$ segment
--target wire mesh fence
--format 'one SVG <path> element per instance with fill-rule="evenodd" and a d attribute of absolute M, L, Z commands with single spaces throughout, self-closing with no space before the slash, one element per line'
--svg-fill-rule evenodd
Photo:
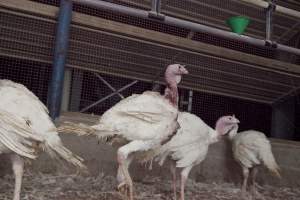
<path fill-rule="evenodd" d="M 203 33 L 193 33 L 186 29 L 170 26 L 157 21 L 137 18 L 75 4 L 73 16 L 77 19 L 72 22 L 68 55 L 66 76 L 71 76 L 64 83 L 68 93 L 67 110 L 78 112 L 101 114 L 123 98 L 135 93 L 140 93 L 146 90 L 151 90 L 154 82 L 162 85 L 160 92 L 163 92 L 163 71 L 167 65 L 176 62 L 186 64 L 190 74 L 183 79 L 180 90 L 181 102 L 181 110 L 188 110 L 189 91 L 193 91 L 191 111 L 199 116 L 212 127 L 218 117 L 225 114 L 234 114 L 242 121 L 240 130 L 249 129 L 258 129 L 270 135 L 272 118 L 272 102 L 295 93 L 300 84 L 300 77 L 296 74 L 269 68 L 262 66 L 221 57 L 196 50 L 200 44 L 224 47 L 237 53 L 241 52 L 274 60 L 283 60 L 289 63 L 298 63 L 300 58 L 264 47 L 257 47 L 239 42 L 227 40 Z M 35 13 L 24 10 L 17 10 L 1 7 L 0 14 L 0 35 L 1 61 L 0 77 L 14 80 L 26 85 L 46 103 L 49 82 L 51 74 L 56 25 L 56 15 L 60 1 L 40 0 L 28 1 L 46 9 Z M 246 35 L 263 38 L 265 34 L 264 10 L 238 4 L 237 1 L 201 1 L 189 0 L 184 2 L 176 0 L 172 1 L 162 1 L 162 13 L 167 15 L 205 24 L 210 26 L 229 30 L 224 20 L 233 15 L 248 15 L 253 21 L 247 30 Z M 285 16 L 275 15 L 274 40 L 278 39 L 298 21 Z M 151 10 L 151 0 L 145 0 L 110 0 L 110 2 L 144 10 Z M 300 138 L 297 134 L 300 124 L 298 117 L 298 102 L 296 97 L 295 122 L 293 126 L 295 130 L 294 138 Z M 295 47 L 297 40 L 293 35 L 294 40 L 290 40 L 290 45 Z M 111 29 L 113 23 L 121 28 Z M 174 43 L 168 42 L 163 39 L 168 39 Z M 183 48 L 182 43 L 187 44 Z"/>

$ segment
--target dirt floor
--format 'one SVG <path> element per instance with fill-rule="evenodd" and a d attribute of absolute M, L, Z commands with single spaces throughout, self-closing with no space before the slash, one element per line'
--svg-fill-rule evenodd
<path fill-rule="evenodd" d="M 22 200 L 119 200 L 124 199 L 115 189 L 117 183 L 114 177 L 101 174 L 97 177 L 88 177 L 72 175 L 60 175 L 38 174 L 33 174 L 26 172 L 23 183 L 22 192 Z M 189 180 L 186 187 L 186 200 L 241 200 L 240 191 L 239 187 L 229 183 L 214 183 L 210 184 L 204 183 L 197 183 L 191 180 Z M 134 183 L 135 189 L 135 199 L 144 200 L 172 200 L 172 193 L 170 185 L 170 181 L 162 180 L 158 178 L 151 178 L 145 177 L 143 181 Z M 260 197 L 255 199 L 276 200 L 300 200 L 300 188 L 278 188 L 269 186 L 259 187 L 258 189 Z M 7 175 L 4 177 L 0 178 L 0 200 L 11 200 L 13 191 L 14 180 L 11 175 Z"/>

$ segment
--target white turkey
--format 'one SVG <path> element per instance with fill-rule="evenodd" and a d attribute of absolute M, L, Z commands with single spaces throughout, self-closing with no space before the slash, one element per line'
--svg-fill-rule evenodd
<path fill-rule="evenodd" d="M 181 184 L 180 199 L 184 200 L 184 192 L 185 184 L 189 174 L 190 170 L 196 165 L 200 164 L 206 157 L 208 150 L 209 145 L 218 141 L 220 137 L 226 134 L 239 123 L 239 120 L 233 116 L 224 116 L 219 118 L 216 123 L 215 129 L 212 128 L 205 123 L 205 122 L 195 115 L 190 113 L 184 112 L 180 112 L 178 116 L 178 120 L 180 128 L 176 131 L 178 132 L 173 136 L 171 140 L 159 148 L 145 153 L 143 162 L 150 161 L 154 158 L 162 166 L 166 159 L 169 159 L 171 164 L 170 165 L 171 172 L 173 176 L 173 183 L 174 199 L 176 200 L 176 168 L 181 168 Z"/>
<path fill-rule="evenodd" d="M 252 196 L 256 195 L 255 181 L 259 166 L 262 165 L 266 166 L 269 170 L 271 172 L 276 176 L 280 178 L 279 167 L 276 162 L 271 149 L 271 145 L 265 134 L 258 131 L 252 130 L 244 131 L 237 134 L 238 126 L 232 130 L 229 134 L 229 138 L 232 142 L 232 149 L 235 160 L 239 163 L 242 168 L 243 173 L 242 196 L 244 198 L 246 198 L 246 189 L 248 180 L 249 172 L 252 177 Z"/>
<path fill-rule="evenodd" d="M 96 134 L 100 138 L 105 138 L 112 143 L 116 143 L 121 142 L 120 147 L 117 152 L 117 159 L 119 164 L 118 175 L 119 184 L 117 188 L 128 187 L 129 193 L 129 198 L 133 200 L 133 191 L 132 180 L 129 174 L 128 169 L 130 163 L 133 157 L 132 153 L 144 151 L 159 147 L 162 143 L 169 139 L 178 128 L 178 121 L 177 123 L 178 111 L 177 106 L 178 96 L 177 85 L 180 81 L 183 74 L 187 74 L 188 72 L 185 67 L 179 64 L 168 65 L 165 73 L 165 77 L 167 84 L 164 97 L 156 92 L 147 91 L 141 94 L 135 94 L 122 100 L 103 114 L 100 119 L 98 124 L 91 126 L 73 124 L 69 123 L 59 128 L 59 131 L 64 132 L 75 132 L 81 135 Z"/>
<path fill-rule="evenodd" d="M 0 94 L 1 98 L 0 105 L 0 154 L 9 154 L 12 162 L 12 166 L 15 177 L 15 181 L 14 200 L 19 200 L 23 173 L 24 159 L 35 159 L 38 155 L 39 150 L 45 150 L 51 157 L 59 159 L 64 159 L 77 167 L 85 169 L 85 167 L 82 163 L 83 160 L 64 147 L 53 123 L 49 117 L 47 109 L 37 97 L 23 85 L 7 80 L 0 80 Z"/>

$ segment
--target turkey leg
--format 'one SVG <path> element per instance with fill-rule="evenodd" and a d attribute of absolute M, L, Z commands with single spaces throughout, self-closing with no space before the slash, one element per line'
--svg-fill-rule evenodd
<path fill-rule="evenodd" d="M 245 167 L 243 167 L 243 178 L 242 193 L 242 198 L 245 199 L 246 197 L 246 190 L 248 179 L 249 173 L 249 169 Z"/>
<path fill-rule="evenodd" d="M 176 185 L 176 163 L 173 161 L 171 161 L 170 168 L 170 170 L 172 174 L 173 182 L 172 184 L 174 196 L 174 200 L 177 200 Z"/>
<path fill-rule="evenodd" d="M 184 191 L 186 182 L 188 178 L 189 173 L 192 168 L 192 166 L 187 166 L 189 167 L 184 168 L 181 173 L 181 199 L 179 200 L 184 200 L 185 198 L 185 193 Z"/>
<path fill-rule="evenodd" d="M 12 167 L 14 173 L 15 179 L 14 197 L 13 200 L 20 200 L 20 195 L 22 182 L 22 178 L 24 169 L 24 162 L 23 158 L 16 154 L 12 154 L 14 155 L 11 155 Z"/>
<path fill-rule="evenodd" d="M 118 149 L 118 159 L 119 167 L 121 170 L 125 178 L 126 184 L 129 188 L 129 199 L 132 200 L 133 200 L 133 183 L 128 170 L 127 161 L 129 155 L 134 152 L 139 151 L 146 151 L 152 148 L 153 146 L 153 144 L 151 143 L 138 140 L 135 140 L 123 146 Z"/>

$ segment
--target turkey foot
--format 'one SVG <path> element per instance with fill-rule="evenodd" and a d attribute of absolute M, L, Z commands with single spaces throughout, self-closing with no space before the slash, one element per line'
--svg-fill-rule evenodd
<path fill-rule="evenodd" d="M 128 171 L 128 169 L 126 165 L 126 158 L 121 152 L 120 154 L 119 152 L 118 157 L 119 166 L 123 175 L 125 179 L 126 180 L 118 185 L 118 188 L 120 191 L 122 195 L 123 189 L 121 188 L 125 188 L 124 191 L 126 196 L 129 200 L 133 200 L 133 184 L 132 180 Z"/>
<path fill-rule="evenodd" d="M 125 182 L 120 183 L 117 187 L 117 191 L 123 196 L 126 197 L 127 200 L 129 196 L 129 187 L 127 183 Z"/>

